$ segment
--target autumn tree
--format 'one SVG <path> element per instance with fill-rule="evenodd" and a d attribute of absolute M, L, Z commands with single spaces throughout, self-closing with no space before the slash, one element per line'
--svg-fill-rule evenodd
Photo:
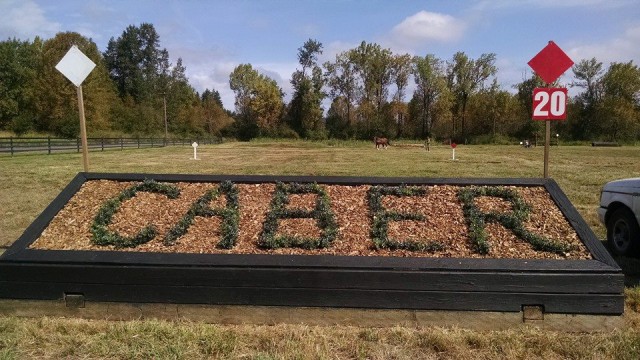
<path fill-rule="evenodd" d="M 116 95 L 101 54 L 94 42 L 75 32 L 58 33 L 55 37 L 44 42 L 42 47 L 40 65 L 34 87 L 38 90 L 35 94 L 37 114 L 36 128 L 40 131 L 50 131 L 60 136 L 74 137 L 79 134 L 78 108 L 76 87 L 54 67 L 74 44 L 97 65 L 83 82 L 84 106 L 88 133 L 111 129 L 111 113 L 112 105 L 116 99 Z"/>
<path fill-rule="evenodd" d="M 238 120 L 237 128 L 239 138 L 247 140 L 257 136 L 275 134 L 281 121 L 284 106 L 283 99 L 284 94 L 276 82 L 276 81 L 258 72 L 249 64 L 241 64 L 236 67 L 230 75 L 230 88 L 235 92 L 235 103 Z"/>
<path fill-rule="evenodd" d="M 211 135 L 221 136 L 223 130 L 231 125 L 235 121 L 224 109 L 219 92 L 216 90 L 212 90 L 206 89 L 201 96 L 202 112 L 202 116 L 206 132 Z"/>

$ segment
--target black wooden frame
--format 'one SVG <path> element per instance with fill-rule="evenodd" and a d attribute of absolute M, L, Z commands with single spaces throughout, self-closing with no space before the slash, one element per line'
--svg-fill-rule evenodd
<path fill-rule="evenodd" d="M 79 173 L 0 258 L 0 298 L 17 299 L 60 300 L 67 294 L 82 294 L 86 301 L 112 301 L 117 302 L 345 307 L 391 309 L 452 310 L 517 312 L 527 305 L 542 306 L 546 313 L 617 315 L 624 311 L 623 273 L 553 179 L 477 179 L 373 177 L 243 176 L 210 175 Z M 369 257 L 332 256 L 328 255 L 198 254 L 106 251 L 74 251 L 29 249 L 29 245 L 35 241 L 53 218 L 86 181 L 98 179 L 125 181 L 141 181 L 148 178 L 163 182 L 219 182 L 227 180 L 237 183 L 293 182 L 344 185 L 374 184 L 379 185 L 487 185 L 544 186 L 592 255 L 593 260 L 565 260 Z"/>

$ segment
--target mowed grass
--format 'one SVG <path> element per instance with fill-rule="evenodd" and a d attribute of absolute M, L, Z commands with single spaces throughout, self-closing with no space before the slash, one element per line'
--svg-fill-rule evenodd
<path fill-rule="evenodd" d="M 519 358 L 572 359 L 640 359 L 640 288 L 628 288 L 626 294 L 625 328 L 608 333 L 579 334 L 525 329 L 485 332 L 448 328 L 394 328 L 314 327 L 302 325 L 253 326 L 230 326 L 183 322 L 145 321 L 117 322 L 73 319 L 0 317 L 0 358 L 143 358 L 314 359 L 406 359 L 410 358 L 493 359 Z M 430 152 L 407 144 L 376 151 L 371 143 L 330 141 L 320 142 L 262 140 L 248 143 L 235 142 L 198 147 L 198 160 L 194 160 L 192 147 L 175 147 L 90 153 L 90 170 L 94 172 L 143 173 L 310 175 L 445 177 L 543 177 L 543 147 L 525 149 L 519 146 L 458 146 L 454 162 L 450 146 L 433 146 Z M 0 156 L 0 244 L 11 244 L 82 168 L 81 154 L 73 154 Z M 552 146 L 550 157 L 550 173 L 599 237 L 605 237 L 596 215 L 600 187 L 609 180 L 640 176 L 640 147 L 596 148 L 585 146 Z M 621 259 L 629 268 L 638 268 L 636 259 Z"/>
<path fill-rule="evenodd" d="M 543 147 L 528 149 L 518 146 L 458 146 L 454 162 L 451 148 L 444 145 L 432 146 L 430 153 L 420 147 L 406 146 L 395 146 L 388 149 L 376 151 L 371 143 L 353 142 L 256 141 L 247 143 L 235 142 L 198 147 L 198 160 L 193 160 L 193 149 L 189 147 L 172 147 L 148 149 L 114 150 L 89 153 L 90 172 L 143 173 L 222 174 L 315 175 L 442 177 L 543 177 Z M 47 155 L 0 155 L 0 244 L 11 244 L 73 177 L 83 169 L 80 153 Z M 556 180 L 578 210 L 598 235 L 604 237 L 604 231 L 598 222 L 595 210 L 598 204 L 600 187 L 609 180 L 640 176 L 640 147 L 598 148 L 583 146 L 553 146 L 550 153 L 549 175 Z"/>

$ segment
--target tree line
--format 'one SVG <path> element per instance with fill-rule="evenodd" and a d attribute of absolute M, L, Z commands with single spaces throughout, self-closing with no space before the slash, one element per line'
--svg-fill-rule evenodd
<path fill-rule="evenodd" d="M 258 137 L 370 139 L 374 136 L 417 139 L 451 139 L 458 142 L 498 142 L 542 136 L 543 122 L 531 121 L 533 88 L 550 85 L 572 87 L 577 94 L 568 101 L 566 121 L 553 122 L 554 130 L 565 140 L 640 141 L 640 69 L 632 61 L 609 64 L 607 68 L 595 58 L 580 60 L 572 69 L 575 80 L 568 84 L 546 84 L 534 73 L 510 89 L 501 88 L 497 78 L 496 54 L 486 53 L 474 59 L 463 52 L 457 52 L 449 59 L 441 59 L 432 54 L 417 56 L 395 53 L 375 43 L 363 42 L 358 46 L 335 55 L 331 60 L 319 63 L 324 45 L 311 38 L 297 49 L 298 67 L 291 76 L 292 93 L 287 104 L 284 93 L 275 80 L 261 73 L 250 64 L 240 64 L 229 75 L 229 85 L 235 96 L 235 107 L 232 111 L 224 109 L 219 92 L 214 89 L 206 89 L 200 94 L 189 83 L 181 58 L 172 64 L 168 51 L 160 46 L 160 38 L 152 24 L 144 23 L 138 26 L 129 25 L 118 38 L 111 38 L 103 54 L 92 40 L 72 32 L 58 33 L 53 39 L 26 41 L 12 38 L 0 43 L 0 128 L 22 134 L 32 130 L 70 137 L 78 136 L 76 89 L 53 67 L 74 44 L 98 65 L 83 84 L 88 131 L 94 133 L 114 131 L 134 135 L 156 135 L 168 130 L 171 134 L 229 136 L 244 140 Z"/>

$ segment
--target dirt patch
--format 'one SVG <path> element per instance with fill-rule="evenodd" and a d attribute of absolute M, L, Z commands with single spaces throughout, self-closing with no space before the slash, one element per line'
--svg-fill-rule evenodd
<path fill-rule="evenodd" d="M 479 255 L 470 242 L 467 225 L 457 193 L 462 187 L 445 185 L 423 187 L 427 192 L 414 196 L 383 196 L 382 205 L 387 212 L 420 214 L 422 220 L 406 220 L 390 221 L 387 230 L 390 239 L 415 241 L 433 241 L 443 244 L 442 249 L 434 252 L 376 249 L 371 239 L 371 218 L 368 201 L 368 185 L 350 186 L 322 185 L 330 199 L 339 235 L 328 248 L 309 250 L 296 248 L 262 249 L 257 245 L 275 188 L 274 184 L 238 184 L 240 213 L 238 238 L 235 246 L 228 250 L 215 247 L 220 239 L 220 216 L 196 217 L 186 233 L 172 246 L 163 245 L 163 237 L 187 212 L 193 203 L 206 192 L 217 187 L 216 183 L 175 183 L 181 193 L 176 200 L 157 193 L 141 192 L 121 204 L 108 227 L 112 231 L 124 236 L 131 236 L 152 223 L 157 229 L 157 236 L 150 241 L 133 248 L 116 249 L 112 246 L 97 246 L 92 241 L 91 226 L 99 210 L 107 201 L 135 183 L 100 180 L 87 181 L 58 214 L 31 247 L 36 249 L 77 250 L 100 250 L 181 253 L 279 254 L 370 256 L 481 258 L 574 259 L 591 259 L 590 255 L 571 226 L 543 187 L 511 187 L 531 209 L 523 226 L 529 231 L 554 241 L 572 245 L 572 250 L 563 254 L 537 251 L 500 224 L 488 223 L 486 229 L 491 249 L 487 255 Z M 321 231 L 313 218 L 280 219 L 277 235 L 317 238 Z M 476 206 L 484 212 L 512 212 L 511 204 L 502 198 L 483 196 L 475 199 Z M 314 210 L 317 194 L 290 194 L 287 209 Z M 223 196 L 218 196 L 208 204 L 212 207 L 223 207 L 227 204 Z"/>

